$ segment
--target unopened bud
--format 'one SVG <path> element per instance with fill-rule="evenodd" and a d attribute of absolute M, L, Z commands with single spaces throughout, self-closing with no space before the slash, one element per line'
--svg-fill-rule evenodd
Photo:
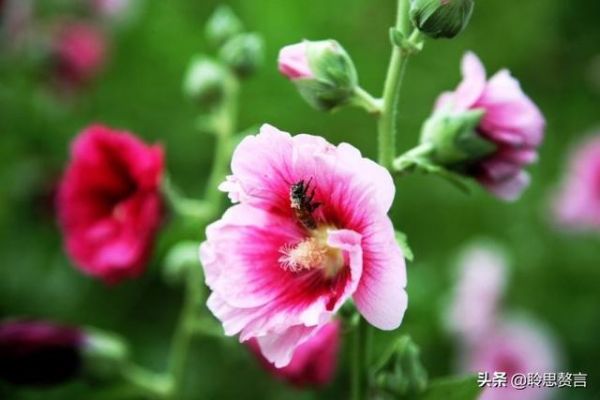
<path fill-rule="evenodd" d="M 0 324 L 0 379 L 15 385 L 36 386 L 51 386 L 70 381 L 80 375 L 83 364 L 81 350 L 85 341 L 85 335 L 81 330 L 44 321 L 20 320 L 10 320 Z"/>
<path fill-rule="evenodd" d="M 420 358 L 420 351 L 417 345 L 407 336 L 403 336 L 396 341 L 390 349 L 386 352 L 378 363 L 375 370 L 374 383 L 377 389 L 403 397 L 409 395 L 417 395 L 421 393 L 426 389 L 428 380 L 427 373 L 422 364 Z"/>
<path fill-rule="evenodd" d="M 349 55 L 336 40 L 324 40 L 322 41 L 306 41 L 282 48 L 278 58 L 279 71 L 294 83 L 302 96 L 310 105 L 319 110 L 328 111 L 348 103 L 352 98 L 358 85 L 358 76 L 354 65 Z"/>
<path fill-rule="evenodd" d="M 459 34 L 466 26 L 470 19 L 474 6 L 474 0 L 411 0 L 411 7 L 410 12 L 411 18 L 415 26 L 423 33 L 432 38 L 452 38 Z"/>
<path fill-rule="evenodd" d="M 229 6 L 221 5 L 214 12 L 208 21 L 205 30 L 207 39 L 213 46 L 218 47 L 222 45 L 243 30 L 243 24 L 237 17 Z"/>
<path fill-rule="evenodd" d="M 128 361 L 129 353 L 127 345 L 116 335 L 104 332 L 94 329 L 86 329 L 84 345 L 82 349 L 83 367 L 86 377 L 96 380 L 110 380 L 118 376 Z"/>
<path fill-rule="evenodd" d="M 208 106 L 216 104 L 220 102 L 224 96 L 225 88 L 226 72 L 220 64 L 208 58 L 199 56 L 192 60 L 185 75 L 183 89 L 186 96 L 202 106 Z"/>
<path fill-rule="evenodd" d="M 457 113 L 441 109 L 436 112 L 424 123 L 421 134 L 421 143 L 429 143 L 433 149 L 430 156 L 435 163 L 446 166 L 456 166 L 476 161 L 494 152 L 496 147 L 492 142 L 487 140 L 477 133 L 476 129 L 484 113 L 481 109 L 475 109 Z"/>
<path fill-rule="evenodd" d="M 128 352 L 124 343 L 115 336 L 95 330 L 61 325 L 52 322 L 29 320 L 10 320 L 0 324 L 0 379 L 16 385 L 35 386 L 51 386 L 61 384 L 80 377 L 96 380 L 108 380 L 119 374 L 127 359 Z"/>
<path fill-rule="evenodd" d="M 236 36 L 229 40 L 221 49 L 219 53 L 220 59 L 233 70 L 236 75 L 241 78 L 246 78 L 254 74 L 262 64 L 264 56 L 264 43 L 262 37 L 254 33 L 244 33 Z"/>

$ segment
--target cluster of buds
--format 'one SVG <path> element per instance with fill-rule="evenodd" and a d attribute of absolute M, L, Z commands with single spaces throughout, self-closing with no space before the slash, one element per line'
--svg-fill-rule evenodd
<path fill-rule="evenodd" d="M 217 9 L 207 23 L 205 29 L 206 38 L 211 45 L 217 49 L 218 59 L 214 59 L 206 56 L 196 56 L 190 63 L 184 82 L 184 92 L 186 96 L 202 106 L 211 107 L 221 103 L 225 94 L 228 78 L 231 73 L 239 79 L 245 79 L 255 74 L 263 62 L 264 52 L 264 45 L 262 37 L 256 33 L 244 32 L 242 23 L 228 6 L 223 5 Z"/>

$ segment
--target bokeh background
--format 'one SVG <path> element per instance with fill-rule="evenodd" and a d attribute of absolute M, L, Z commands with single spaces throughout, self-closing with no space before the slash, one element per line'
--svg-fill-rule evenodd
<path fill-rule="evenodd" d="M 395 225 L 407 234 L 416 258 L 409 266 L 409 308 L 400 331 L 411 334 L 422 349 L 425 364 L 433 377 L 451 374 L 456 356 L 456 345 L 444 332 L 441 315 L 453 284 L 453 266 L 459 249 L 479 236 L 494 239 L 509 252 L 512 267 L 506 309 L 526 310 L 553 331 L 565 357 L 562 370 L 588 373 L 588 390 L 556 391 L 558 399 L 600 399 L 600 342 L 600 234 L 575 235 L 557 230 L 549 216 L 549 197 L 561 176 L 570 147 L 600 123 L 600 3 L 594 0 L 526 0 L 517 2 L 479 1 L 469 28 L 453 41 L 427 41 L 424 52 L 410 62 L 401 102 L 399 149 L 406 149 L 415 143 L 421 121 L 426 118 L 439 91 L 454 88 L 459 79 L 459 59 L 466 50 L 473 50 L 481 57 L 490 73 L 507 66 L 545 113 L 549 126 L 538 164 L 532 168 L 533 184 L 517 204 L 503 204 L 476 187 L 468 197 L 437 177 L 409 176 L 397 182 L 397 196 L 392 215 Z M 94 121 L 130 130 L 150 141 L 161 141 L 166 148 L 169 172 L 189 195 L 201 195 L 211 162 L 213 139 L 194 130 L 197 108 L 183 97 L 180 82 L 192 55 L 208 51 L 202 25 L 219 1 L 207 0 L 141 0 L 139 12 L 127 23 L 112 30 L 110 62 L 96 81 L 75 96 L 57 97 L 44 81 L 44 65 L 32 55 L 20 57 L 3 49 L 0 58 L 0 317 L 24 315 L 100 327 L 126 336 L 131 341 L 135 358 L 147 367 L 162 370 L 181 301 L 181 289 L 163 284 L 160 272 L 161 255 L 183 233 L 173 226 L 163 232 L 153 263 L 142 278 L 110 288 L 75 271 L 64 254 L 51 203 L 51 189 L 67 157 L 68 143 L 81 128 Z M 239 129 L 267 122 L 285 130 L 323 135 L 332 142 L 348 141 L 372 158 L 376 155 L 375 125 L 370 116 L 351 108 L 331 115 L 313 112 L 275 68 L 278 50 L 284 45 L 303 39 L 337 38 L 349 51 L 358 67 L 363 87 L 379 94 L 389 55 L 388 29 L 394 17 L 394 0 L 241 0 L 228 2 L 251 30 L 259 32 L 266 38 L 266 61 L 260 73 L 243 85 Z M 195 344 L 189 370 L 189 399 L 341 399 L 348 384 L 344 367 L 339 368 L 337 382 L 322 392 L 299 392 L 271 379 L 241 345 L 204 339 Z M 85 399 L 90 388 L 77 383 L 44 392 L 13 391 L 0 385 L 0 397 L 11 399 Z M 70 5 L 68 0 L 38 0 L 40 18 L 55 18 Z M 375 344 L 383 346 L 390 335 L 379 334 Z"/>

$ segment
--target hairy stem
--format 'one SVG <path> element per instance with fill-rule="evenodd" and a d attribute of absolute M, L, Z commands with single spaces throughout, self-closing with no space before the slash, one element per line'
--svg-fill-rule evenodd
<path fill-rule="evenodd" d="M 378 147 L 379 151 L 378 155 L 379 163 L 386 168 L 391 168 L 395 157 L 397 109 L 402 81 L 407 65 L 409 53 L 404 49 L 395 45 L 392 50 L 392 54 L 385 81 L 383 95 L 383 108 L 378 123 Z M 398 0 L 398 7 L 395 28 L 399 30 L 407 38 L 410 24 L 408 19 L 409 5 L 409 0 Z"/>

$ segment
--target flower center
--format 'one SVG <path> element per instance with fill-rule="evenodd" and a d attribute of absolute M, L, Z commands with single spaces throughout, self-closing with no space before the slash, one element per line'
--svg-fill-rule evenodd
<path fill-rule="evenodd" d="M 310 232 L 311 236 L 293 245 L 285 245 L 280 249 L 281 255 L 279 261 L 283 269 L 293 272 L 297 272 L 313 270 L 321 270 L 326 277 L 330 278 L 336 275 L 344 266 L 344 258 L 341 250 L 330 246 L 327 243 L 328 227 L 321 227 Z"/>

